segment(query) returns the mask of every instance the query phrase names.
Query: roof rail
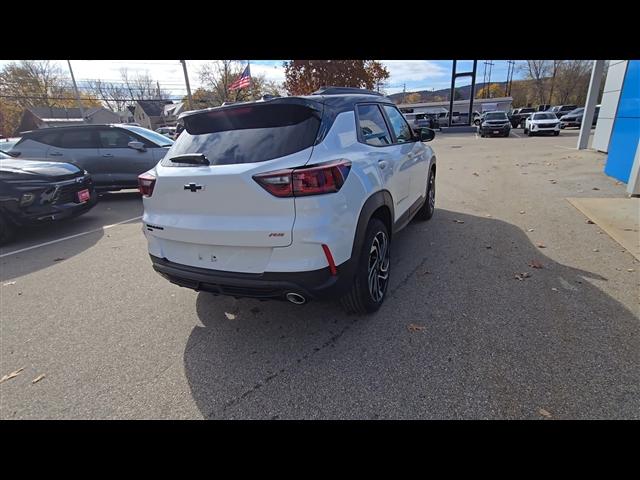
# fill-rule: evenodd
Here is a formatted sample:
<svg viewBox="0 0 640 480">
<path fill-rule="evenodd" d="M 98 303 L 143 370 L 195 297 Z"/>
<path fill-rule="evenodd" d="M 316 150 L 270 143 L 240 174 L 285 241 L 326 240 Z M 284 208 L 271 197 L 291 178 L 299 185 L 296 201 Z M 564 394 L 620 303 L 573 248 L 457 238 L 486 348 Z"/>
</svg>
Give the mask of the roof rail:
<svg viewBox="0 0 640 480">
<path fill-rule="evenodd" d="M 322 87 L 311 94 L 314 95 L 328 95 L 351 94 L 361 94 L 370 95 L 383 96 L 381 93 L 370 90 L 353 87 L 336 87 L 331 86 L 327 87 Z"/>
</svg>

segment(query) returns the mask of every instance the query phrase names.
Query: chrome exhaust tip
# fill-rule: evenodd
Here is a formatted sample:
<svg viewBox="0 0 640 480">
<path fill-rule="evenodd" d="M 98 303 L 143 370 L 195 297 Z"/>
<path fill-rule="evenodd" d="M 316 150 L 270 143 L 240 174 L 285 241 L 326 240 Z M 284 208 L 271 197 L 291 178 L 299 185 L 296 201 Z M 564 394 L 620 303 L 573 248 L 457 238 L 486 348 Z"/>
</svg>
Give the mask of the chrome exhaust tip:
<svg viewBox="0 0 640 480">
<path fill-rule="evenodd" d="M 290 302 L 299 305 L 301 305 L 306 303 L 306 298 L 303 296 L 297 293 L 293 292 L 290 292 L 285 295 L 285 298 Z"/>
</svg>

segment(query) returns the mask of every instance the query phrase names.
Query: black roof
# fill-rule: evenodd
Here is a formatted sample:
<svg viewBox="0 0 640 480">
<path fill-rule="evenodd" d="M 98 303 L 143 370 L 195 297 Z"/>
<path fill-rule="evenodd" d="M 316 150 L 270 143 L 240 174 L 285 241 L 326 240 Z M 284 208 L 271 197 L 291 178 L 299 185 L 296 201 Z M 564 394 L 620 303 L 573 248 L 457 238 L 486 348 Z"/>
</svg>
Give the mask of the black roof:
<svg viewBox="0 0 640 480">
<path fill-rule="evenodd" d="M 179 116 L 180 119 L 199 114 L 212 111 L 240 108 L 253 104 L 259 104 L 282 103 L 306 105 L 312 108 L 320 109 L 320 104 L 332 108 L 336 114 L 345 111 L 352 111 L 357 103 L 382 103 L 391 105 L 395 105 L 392 100 L 378 93 L 363 89 L 344 87 L 327 87 L 329 88 L 319 90 L 310 95 L 300 96 L 276 97 L 253 101 L 245 102 L 238 102 L 233 104 L 199 110 L 195 110 L 184 112 Z M 350 93 L 342 93 L 347 90 Z"/>
</svg>

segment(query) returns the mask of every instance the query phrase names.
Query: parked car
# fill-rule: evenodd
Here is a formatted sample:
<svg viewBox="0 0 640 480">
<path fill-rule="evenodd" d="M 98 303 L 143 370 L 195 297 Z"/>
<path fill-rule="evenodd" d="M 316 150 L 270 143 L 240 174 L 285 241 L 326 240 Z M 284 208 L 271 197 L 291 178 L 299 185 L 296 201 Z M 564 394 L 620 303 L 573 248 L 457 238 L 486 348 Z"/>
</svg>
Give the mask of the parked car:
<svg viewBox="0 0 640 480">
<path fill-rule="evenodd" d="M 156 128 L 155 132 L 165 136 L 173 140 L 175 136 L 176 131 L 176 127 L 161 127 L 157 129 Z"/>
<path fill-rule="evenodd" d="M 526 122 L 524 133 L 529 136 L 542 133 L 551 133 L 556 136 L 559 136 L 560 126 L 560 122 L 554 113 L 550 112 L 536 112 L 529 117 Z"/>
<path fill-rule="evenodd" d="M 542 104 L 538 106 L 537 111 L 546 111 L 550 109 L 551 107 L 551 105 L 549 104 Z"/>
<path fill-rule="evenodd" d="M 424 129 L 417 136 L 391 99 L 370 91 L 350 88 L 324 88 L 308 96 L 283 97 L 180 114 L 186 128 L 161 163 L 139 178 L 144 207 L 143 224 L 153 268 L 176 285 L 223 295 L 285 300 L 301 305 L 312 299 L 340 299 L 348 312 L 365 313 L 377 310 L 386 296 L 391 268 L 390 251 L 392 239 L 414 217 L 427 221 L 434 215 L 436 160 L 433 150 L 422 142 L 434 139 L 434 130 Z"/>
<path fill-rule="evenodd" d="M 511 123 L 505 111 L 493 111 L 491 112 L 487 112 L 482 115 L 480 124 L 478 127 L 478 132 L 481 137 L 497 135 L 508 137 L 511 129 Z"/>
<path fill-rule="evenodd" d="M 39 225 L 80 215 L 90 210 L 98 201 L 91 177 L 87 172 L 76 166 L 67 163 L 17 159 L 0 150 L 0 245 L 9 242 L 18 229 L 25 226 Z"/>
<path fill-rule="evenodd" d="M 547 110 L 549 112 L 555 114 L 558 119 L 559 119 L 564 115 L 578 108 L 577 105 L 562 105 L 558 106 L 554 106 Z"/>
<path fill-rule="evenodd" d="M 512 128 L 524 128 L 525 122 L 528 117 L 534 112 L 537 111 L 532 107 L 524 107 L 517 109 L 513 110 L 509 116 L 509 118 Z"/>
<path fill-rule="evenodd" d="M 91 173 L 97 189 L 102 190 L 119 190 L 125 188 L 136 188 L 138 175 L 148 170 L 164 157 L 173 141 L 162 135 L 142 127 L 120 124 L 112 125 L 84 125 L 80 126 L 45 128 L 24 133 L 21 140 L 8 152 L 12 155 L 16 155 L 20 158 L 46 158 L 52 161 L 67 162 L 75 164 Z"/>
<path fill-rule="evenodd" d="M 574 110 L 565 115 L 560 118 L 560 128 L 563 129 L 567 127 L 579 127 L 581 126 L 584 113 L 584 108 L 582 107 Z M 598 115 L 599 115 L 600 105 L 597 105 L 595 108 L 594 114 L 592 122 L 592 126 L 596 126 Z"/>
</svg>

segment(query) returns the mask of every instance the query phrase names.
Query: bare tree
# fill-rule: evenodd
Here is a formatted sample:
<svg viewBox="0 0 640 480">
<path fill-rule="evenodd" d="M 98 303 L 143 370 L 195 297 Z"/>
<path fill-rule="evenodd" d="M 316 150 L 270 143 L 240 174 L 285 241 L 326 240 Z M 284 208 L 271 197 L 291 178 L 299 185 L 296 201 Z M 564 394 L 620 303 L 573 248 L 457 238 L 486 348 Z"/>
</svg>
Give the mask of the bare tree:
<svg viewBox="0 0 640 480">
<path fill-rule="evenodd" d="M 124 86 L 124 90 L 132 101 L 141 100 L 165 100 L 170 97 L 169 93 L 159 87 L 159 83 L 150 76 L 147 72 L 133 76 L 130 75 L 128 69 L 125 67 L 120 70 L 121 79 Z"/>
<path fill-rule="evenodd" d="M 557 103 L 562 104 L 566 104 L 570 103 L 580 105 L 585 103 L 589 84 L 592 61 L 586 60 L 563 60 L 559 68 L 558 73 Z"/>
<path fill-rule="evenodd" d="M 546 80 L 549 75 L 551 66 L 548 60 L 527 60 L 526 64 L 522 64 L 520 67 L 527 79 L 531 80 L 535 93 L 535 97 L 540 104 L 545 104 L 546 94 L 545 96 L 546 88 Z"/>
</svg>

